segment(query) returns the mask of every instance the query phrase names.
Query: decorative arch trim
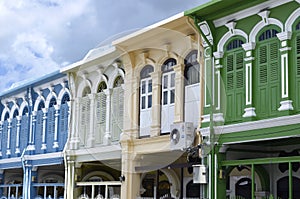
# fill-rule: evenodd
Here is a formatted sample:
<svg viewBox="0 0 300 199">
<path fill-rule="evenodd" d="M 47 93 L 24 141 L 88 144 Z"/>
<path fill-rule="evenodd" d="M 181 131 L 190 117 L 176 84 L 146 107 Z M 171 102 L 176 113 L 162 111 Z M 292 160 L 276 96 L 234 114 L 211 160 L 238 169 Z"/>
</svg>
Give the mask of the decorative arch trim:
<svg viewBox="0 0 300 199">
<path fill-rule="evenodd" d="M 285 24 L 285 31 L 288 31 L 292 32 L 292 27 L 294 23 L 300 15 L 300 8 L 297 9 L 290 15 Z"/>
<path fill-rule="evenodd" d="M 42 96 L 38 96 L 38 97 L 35 102 L 34 107 L 33 111 L 34 109 L 34 111 L 38 111 L 38 107 L 41 101 L 42 101 L 46 102 L 45 98 Z M 46 107 L 46 104 L 45 105 Z"/>
<path fill-rule="evenodd" d="M 230 38 L 235 36 L 239 36 L 243 37 L 246 41 L 245 43 L 248 43 L 248 35 L 243 31 L 239 29 L 234 29 L 233 34 L 229 31 L 221 38 L 218 44 L 217 48 L 218 52 L 223 52 L 224 47 L 226 43 Z"/>
<path fill-rule="evenodd" d="M 65 88 L 61 90 L 57 98 L 57 104 L 60 105 L 61 105 L 62 99 L 65 94 L 68 94 L 71 99 L 71 94 L 68 88 Z"/>
<path fill-rule="evenodd" d="M 15 111 L 17 110 L 19 113 L 20 116 L 20 110 L 19 112 L 20 109 L 18 105 L 16 104 L 15 103 L 11 109 L 10 114 L 10 118 L 12 119 Z"/>
<path fill-rule="evenodd" d="M 4 121 L 6 113 L 7 115 L 7 112 L 10 116 L 10 111 L 8 107 L 6 106 L 3 111 L 2 113 L 1 120 L 2 121 Z"/>
<path fill-rule="evenodd" d="M 269 18 L 268 21 L 268 23 L 266 23 L 263 21 L 261 21 L 255 25 L 255 26 L 252 30 L 249 36 L 249 42 L 251 42 L 255 43 L 257 34 L 258 34 L 260 30 L 264 28 L 266 26 L 270 25 L 274 25 L 278 26 L 281 30 L 282 33 L 283 29 L 283 24 L 278 20 L 273 18 Z"/>
<path fill-rule="evenodd" d="M 89 173 L 83 177 L 82 181 L 86 181 L 90 178 L 94 176 L 100 176 L 100 177 L 102 176 L 106 178 L 110 181 L 114 181 L 115 180 L 113 176 L 110 174 L 106 172 L 102 171 L 94 171 Z"/>
</svg>

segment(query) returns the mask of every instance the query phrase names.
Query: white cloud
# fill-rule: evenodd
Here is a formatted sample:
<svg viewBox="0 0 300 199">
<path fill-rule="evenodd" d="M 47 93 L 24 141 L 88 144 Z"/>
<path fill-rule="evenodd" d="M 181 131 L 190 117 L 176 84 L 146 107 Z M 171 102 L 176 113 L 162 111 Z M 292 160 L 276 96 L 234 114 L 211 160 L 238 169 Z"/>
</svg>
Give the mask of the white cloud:
<svg viewBox="0 0 300 199">
<path fill-rule="evenodd" d="M 88 50 L 97 46 L 108 38 L 121 32 L 141 28 L 163 19 L 177 13 L 200 4 L 209 0 L 162 0 L 89 0 L 0 0 L 0 78 L 7 81 L 0 83 L 0 91 L 8 87 L 14 82 L 23 80 L 30 77 L 40 76 L 57 69 L 61 66 L 74 62 L 83 58 Z"/>
</svg>

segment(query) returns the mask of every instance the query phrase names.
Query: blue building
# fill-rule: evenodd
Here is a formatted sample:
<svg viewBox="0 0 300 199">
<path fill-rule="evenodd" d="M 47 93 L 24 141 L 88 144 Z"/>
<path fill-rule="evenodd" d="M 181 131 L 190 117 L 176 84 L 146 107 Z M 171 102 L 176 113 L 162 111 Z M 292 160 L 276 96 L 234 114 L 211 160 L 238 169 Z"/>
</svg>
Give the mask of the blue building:
<svg viewBox="0 0 300 199">
<path fill-rule="evenodd" d="M 29 198 L 64 198 L 64 159 L 63 152 L 68 135 L 68 129 L 69 107 L 70 95 L 67 77 L 57 71 L 34 80 L 24 82 L 15 87 L 0 93 L 1 104 L 0 105 L 0 114 L 1 118 L 0 125 L 0 135 L 1 139 L 0 146 L 0 198 Z"/>
</svg>

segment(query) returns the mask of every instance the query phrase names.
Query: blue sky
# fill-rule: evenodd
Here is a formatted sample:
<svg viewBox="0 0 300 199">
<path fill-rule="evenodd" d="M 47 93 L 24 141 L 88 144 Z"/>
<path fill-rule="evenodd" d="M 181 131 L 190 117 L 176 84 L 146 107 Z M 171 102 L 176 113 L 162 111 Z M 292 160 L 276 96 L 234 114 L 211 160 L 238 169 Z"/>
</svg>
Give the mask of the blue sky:
<svg viewBox="0 0 300 199">
<path fill-rule="evenodd" d="M 202 4 L 209 0 L 0 0 L 0 76 L 1 80 L 0 87 L 1 91 L 10 87 L 15 83 L 31 78 L 36 78 L 40 76 L 82 59 L 89 50 L 105 43 L 112 37 L 121 33 L 125 34 L 130 31 L 139 29 L 183 11 Z"/>
</svg>

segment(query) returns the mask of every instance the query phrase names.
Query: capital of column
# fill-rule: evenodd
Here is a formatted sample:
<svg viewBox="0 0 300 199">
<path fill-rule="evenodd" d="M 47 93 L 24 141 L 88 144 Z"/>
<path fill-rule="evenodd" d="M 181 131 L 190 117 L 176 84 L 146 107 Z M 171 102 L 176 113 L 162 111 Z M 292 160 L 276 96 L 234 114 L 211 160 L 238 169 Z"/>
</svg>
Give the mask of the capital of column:
<svg viewBox="0 0 300 199">
<path fill-rule="evenodd" d="M 54 107 L 56 111 L 60 109 L 60 105 L 56 104 L 55 106 L 54 104 Z"/>
<path fill-rule="evenodd" d="M 21 121 L 22 117 L 23 116 L 16 116 L 18 122 Z"/>
<path fill-rule="evenodd" d="M 34 118 L 37 114 L 37 111 L 32 111 L 32 115 Z"/>
<path fill-rule="evenodd" d="M 224 54 L 224 52 L 220 51 L 218 52 L 214 52 L 213 55 L 216 59 L 220 59 L 223 58 Z"/>
<path fill-rule="evenodd" d="M 90 100 L 94 100 L 96 98 L 96 94 L 94 93 L 90 93 L 92 94 L 88 94 L 88 96 Z"/>
<path fill-rule="evenodd" d="M 150 75 L 152 79 L 153 82 L 159 82 L 161 78 L 162 72 L 163 71 L 155 71 L 151 73 L 150 74 Z"/>
<path fill-rule="evenodd" d="M 42 108 L 43 113 L 46 114 L 48 112 L 48 108 Z"/>
<path fill-rule="evenodd" d="M 250 42 L 248 43 L 242 44 L 243 49 L 246 51 L 254 50 L 256 45 L 256 43 L 254 42 Z"/>
<path fill-rule="evenodd" d="M 174 70 L 176 74 L 183 74 L 184 72 L 184 64 L 178 64 L 174 66 L 173 65 L 173 70 Z"/>
<path fill-rule="evenodd" d="M 276 35 L 280 41 L 290 40 L 292 35 L 292 32 L 288 31 L 284 32 L 281 32 L 276 34 Z"/>
<path fill-rule="evenodd" d="M 110 96 L 112 93 L 112 91 L 113 89 L 108 88 L 104 90 L 104 92 L 106 96 Z"/>
</svg>

